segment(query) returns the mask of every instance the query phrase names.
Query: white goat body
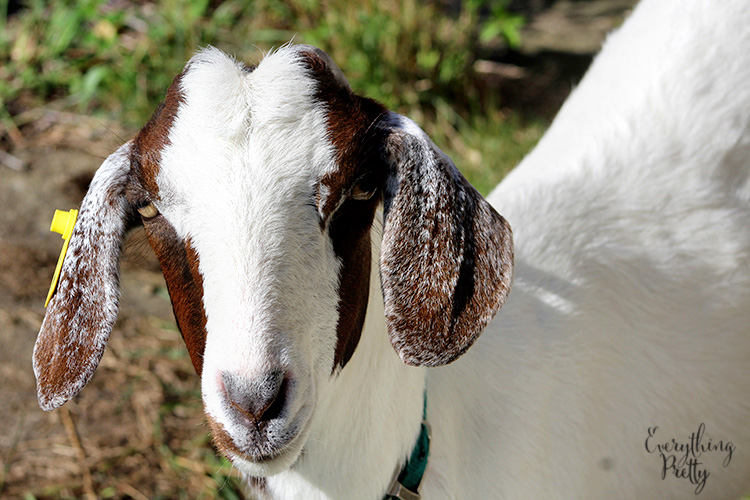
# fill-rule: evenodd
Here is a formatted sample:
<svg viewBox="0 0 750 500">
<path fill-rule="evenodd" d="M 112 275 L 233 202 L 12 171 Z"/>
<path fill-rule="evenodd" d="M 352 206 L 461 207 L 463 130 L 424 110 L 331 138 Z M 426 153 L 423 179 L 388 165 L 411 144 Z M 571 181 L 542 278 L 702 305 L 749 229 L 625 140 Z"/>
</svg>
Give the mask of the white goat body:
<svg viewBox="0 0 750 500">
<path fill-rule="evenodd" d="M 309 47 L 287 46 L 266 57 L 256 69 L 242 67 L 212 48 L 197 54 L 174 84 L 163 107 L 141 133 L 105 162 L 83 204 L 60 283 L 41 330 L 34 358 L 41 405 L 47 410 L 61 405 L 83 387 L 97 365 L 116 315 L 116 265 L 125 212 L 139 210 L 170 287 L 178 322 L 202 381 L 204 404 L 218 447 L 270 498 L 329 499 L 380 499 L 417 441 L 425 398 L 432 435 L 429 464 L 420 490 L 424 498 L 685 498 L 737 498 L 750 491 L 750 364 L 750 225 L 750 4 L 742 0 L 645 0 L 612 36 L 539 145 L 487 199 L 513 225 L 516 257 L 513 294 L 473 348 L 463 354 L 502 302 L 509 283 L 510 236 L 506 225 L 467 186 L 449 162 L 414 123 L 360 99 L 351 114 L 376 117 L 362 125 L 336 114 L 347 127 L 331 128 L 336 99 L 321 107 L 321 87 L 349 94 L 345 78 L 325 54 Z M 372 180 L 363 168 L 377 148 L 387 169 Z M 455 290 L 465 286 L 466 261 L 471 263 L 472 298 L 465 305 Z M 340 235 L 359 232 L 367 245 L 342 246 Z M 447 206 L 454 203 L 466 228 L 457 233 Z M 412 314 L 413 302 L 424 302 L 433 319 Z M 365 137 L 356 147 L 340 138 L 347 130 Z M 454 304 L 449 324 L 440 312 L 448 306 L 432 295 Z M 441 244 L 424 252 L 420 238 L 434 238 Z M 438 221 L 426 230 L 418 213 Z M 91 297 L 93 287 L 108 290 L 105 298 Z M 92 213 L 104 206 L 107 219 L 99 222 Z M 423 327 L 425 340 L 415 335 L 414 324 Z M 358 300 L 346 299 L 342 290 L 353 290 Z"/>
<path fill-rule="evenodd" d="M 429 372 L 428 385 L 447 395 L 461 390 L 444 388 L 452 380 L 472 380 L 472 391 L 481 394 L 479 415 L 497 416 L 491 433 L 461 430 L 454 440 L 472 450 L 481 445 L 493 451 L 480 462 L 495 470 L 497 498 L 686 498 L 699 490 L 702 498 L 737 498 L 750 491 L 749 406 L 744 396 L 750 392 L 750 152 L 750 3 L 739 1 L 643 1 L 622 28 L 608 38 L 602 51 L 537 147 L 487 198 L 513 226 L 516 252 L 514 288 L 508 302 L 474 349 L 448 369 Z M 660 453 L 654 444 L 687 443 L 704 423 L 703 445 L 732 442 L 735 450 L 725 468 L 728 450 L 685 455 L 684 450 Z M 670 456 L 693 458 L 704 465 L 671 469 Z M 677 472 L 695 478 L 675 478 Z M 703 483 L 700 471 L 710 474 Z"/>
</svg>

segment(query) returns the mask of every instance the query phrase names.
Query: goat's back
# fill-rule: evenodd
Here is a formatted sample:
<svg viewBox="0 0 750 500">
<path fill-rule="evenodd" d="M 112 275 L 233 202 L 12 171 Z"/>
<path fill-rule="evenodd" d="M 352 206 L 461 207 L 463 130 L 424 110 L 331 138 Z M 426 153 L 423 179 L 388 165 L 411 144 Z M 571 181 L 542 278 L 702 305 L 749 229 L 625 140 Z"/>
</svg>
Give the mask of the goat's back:
<svg viewBox="0 0 750 500">
<path fill-rule="evenodd" d="M 745 1 L 644 1 L 623 28 L 612 36 L 537 148 L 490 196 L 490 201 L 513 225 L 516 248 L 515 285 L 506 305 L 473 350 L 453 365 L 429 374 L 430 410 L 438 438 L 436 453 L 446 455 L 433 473 L 444 482 L 457 482 L 474 497 L 521 498 L 685 498 L 699 491 L 701 498 L 737 498 L 750 490 L 750 334 L 750 5 Z M 453 478 L 452 467 L 471 478 L 476 470 L 496 479 L 490 492 Z M 682 450 L 661 452 L 656 444 L 685 444 L 702 432 L 700 443 L 708 448 L 694 456 Z M 475 458 L 466 468 L 447 455 L 448 448 Z M 464 394 L 462 405 L 448 394 Z"/>
</svg>

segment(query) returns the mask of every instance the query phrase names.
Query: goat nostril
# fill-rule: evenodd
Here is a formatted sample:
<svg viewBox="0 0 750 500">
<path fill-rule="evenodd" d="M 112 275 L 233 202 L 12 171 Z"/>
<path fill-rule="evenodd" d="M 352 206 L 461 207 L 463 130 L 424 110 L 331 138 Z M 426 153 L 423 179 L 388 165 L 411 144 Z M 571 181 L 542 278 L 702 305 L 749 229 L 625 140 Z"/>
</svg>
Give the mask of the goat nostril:
<svg viewBox="0 0 750 500">
<path fill-rule="evenodd" d="M 221 377 L 230 405 L 235 409 L 256 423 L 277 418 L 281 413 L 285 404 L 285 395 L 287 387 L 287 381 L 283 371 L 275 370 L 252 379 L 247 378 L 231 372 L 222 372 Z"/>
</svg>

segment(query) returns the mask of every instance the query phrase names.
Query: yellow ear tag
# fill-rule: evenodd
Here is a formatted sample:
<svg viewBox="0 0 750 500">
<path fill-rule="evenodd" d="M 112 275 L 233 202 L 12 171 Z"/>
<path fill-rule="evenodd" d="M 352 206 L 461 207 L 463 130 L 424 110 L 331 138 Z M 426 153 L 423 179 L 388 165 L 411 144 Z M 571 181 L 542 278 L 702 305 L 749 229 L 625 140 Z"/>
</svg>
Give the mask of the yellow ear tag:
<svg viewBox="0 0 750 500">
<path fill-rule="evenodd" d="M 45 304 L 46 308 L 56 289 L 61 269 L 68 247 L 69 241 L 71 237 L 76 220 L 77 220 L 78 210 L 73 209 L 68 212 L 59 210 L 56 210 L 50 227 L 50 231 L 61 234 L 64 242 L 54 273 L 51 284 Z"/>
</svg>

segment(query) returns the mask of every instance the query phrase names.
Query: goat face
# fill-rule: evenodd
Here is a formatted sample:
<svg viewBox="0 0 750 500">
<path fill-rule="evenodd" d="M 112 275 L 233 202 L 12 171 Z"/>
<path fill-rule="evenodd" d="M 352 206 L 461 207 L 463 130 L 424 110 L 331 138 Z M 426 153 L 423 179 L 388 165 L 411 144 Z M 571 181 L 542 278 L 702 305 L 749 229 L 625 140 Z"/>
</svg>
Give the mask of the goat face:
<svg viewBox="0 0 750 500">
<path fill-rule="evenodd" d="M 175 315 L 195 368 L 202 378 L 202 392 L 210 428 L 221 451 L 252 475 L 269 475 L 290 467 L 304 447 L 318 388 L 347 363 L 358 344 L 367 309 L 371 260 L 371 228 L 379 205 L 384 208 L 380 270 L 388 333 L 395 349 L 407 364 L 434 366 L 449 362 L 468 349 L 504 301 L 510 287 L 512 260 L 511 230 L 414 123 L 352 93 L 340 71 L 324 52 L 308 46 L 288 46 L 272 54 L 253 69 L 236 63 L 214 48 L 197 54 L 174 81 L 163 104 L 135 138 L 109 157 L 98 171 L 81 208 L 57 290 L 41 328 L 34 355 L 40 405 L 47 410 L 60 406 L 84 387 L 99 362 L 117 313 L 117 264 L 126 220 L 139 212 L 151 245 L 159 258 L 171 296 Z"/>
</svg>

